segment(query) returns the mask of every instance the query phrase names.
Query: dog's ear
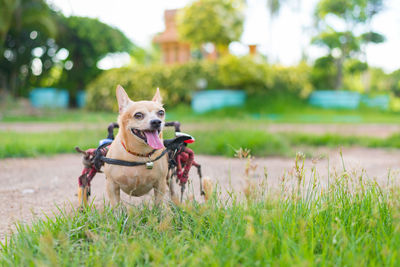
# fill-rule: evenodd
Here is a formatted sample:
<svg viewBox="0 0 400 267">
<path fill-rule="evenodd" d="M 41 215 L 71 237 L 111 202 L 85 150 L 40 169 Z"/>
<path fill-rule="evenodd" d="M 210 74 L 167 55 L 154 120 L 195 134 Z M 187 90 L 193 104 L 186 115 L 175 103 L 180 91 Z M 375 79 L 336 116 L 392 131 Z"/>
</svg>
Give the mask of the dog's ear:
<svg viewBox="0 0 400 267">
<path fill-rule="evenodd" d="M 125 112 L 124 111 L 129 105 L 132 102 L 125 91 L 121 85 L 118 85 L 116 89 L 116 95 L 119 107 L 119 113 Z"/>
<path fill-rule="evenodd" d="M 158 87 L 157 90 L 152 100 L 152 101 L 156 102 L 160 104 L 162 104 L 162 100 L 159 89 Z"/>
</svg>

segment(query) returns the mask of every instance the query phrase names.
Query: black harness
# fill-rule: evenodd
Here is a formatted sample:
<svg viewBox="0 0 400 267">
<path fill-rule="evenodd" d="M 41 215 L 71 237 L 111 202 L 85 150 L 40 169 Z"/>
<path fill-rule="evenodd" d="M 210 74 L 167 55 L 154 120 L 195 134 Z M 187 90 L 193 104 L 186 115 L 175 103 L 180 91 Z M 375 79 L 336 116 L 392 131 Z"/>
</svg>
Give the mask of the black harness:
<svg viewBox="0 0 400 267">
<path fill-rule="evenodd" d="M 181 136 L 173 139 L 164 140 L 164 146 L 166 147 L 159 156 L 157 156 L 154 160 L 135 162 L 133 162 L 105 157 L 107 150 L 104 149 L 113 142 L 106 142 L 101 145 L 96 149 L 95 154 L 93 161 L 96 169 L 99 171 L 104 164 L 105 163 L 115 165 L 125 166 L 132 167 L 146 165 L 152 162 L 154 162 L 162 158 L 167 153 L 172 154 L 170 153 L 176 154 L 177 150 L 180 150 L 183 145 L 184 147 L 184 141 L 189 139 L 191 139 L 185 136 Z M 172 162 L 169 162 L 170 166 Z"/>
</svg>

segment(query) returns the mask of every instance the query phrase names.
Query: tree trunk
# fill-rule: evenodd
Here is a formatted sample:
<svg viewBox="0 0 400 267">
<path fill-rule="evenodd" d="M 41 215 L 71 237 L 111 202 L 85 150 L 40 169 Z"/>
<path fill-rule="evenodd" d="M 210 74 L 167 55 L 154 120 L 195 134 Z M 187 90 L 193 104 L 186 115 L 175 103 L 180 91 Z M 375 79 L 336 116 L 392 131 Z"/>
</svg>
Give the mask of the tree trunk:
<svg viewBox="0 0 400 267">
<path fill-rule="evenodd" d="M 342 55 L 340 58 L 336 60 L 337 70 L 337 72 L 335 82 L 335 90 L 339 90 L 342 89 L 343 85 L 343 68 L 344 58 Z"/>
<path fill-rule="evenodd" d="M 7 77 L 5 73 L 4 75 L 4 73 L 0 72 L 0 92 L 1 90 L 6 91 L 8 88 L 7 83 L 7 79 L 6 81 Z"/>
<path fill-rule="evenodd" d="M 18 90 L 17 86 L 18 72 L 16 69 L 12 69 L 10 74 L 9 81 L 9 89 L 13 97 L 18 97 Z"/>
</svg>

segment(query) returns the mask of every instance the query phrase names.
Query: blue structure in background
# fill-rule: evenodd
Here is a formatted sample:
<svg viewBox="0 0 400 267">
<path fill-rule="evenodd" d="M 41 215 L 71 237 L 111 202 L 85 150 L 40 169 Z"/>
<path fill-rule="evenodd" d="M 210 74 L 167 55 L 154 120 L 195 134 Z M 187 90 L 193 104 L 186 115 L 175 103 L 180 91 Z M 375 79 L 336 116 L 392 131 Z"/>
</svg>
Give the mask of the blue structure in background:
<svg viewBox="0 0 400 267">
<path fill-rule="evenodd" d="M 346 91 L 340 90 L 336 91 L 330 90 L 323 90 L 321 91 L 315 91 L 310 95 L 309 102 L 311 105 L 323 108 L 356 109 L 362 104 L 368 107 L 374 107 L 379 108 L 383 110 L 388 110 L 390 98 L 389 95 L 382 95 L 374 97 L 370 97 L 366 95 L 362 95 L 357 92 Z"/>
<path fill-rule="evenodd" d="M 358 92 L 342 91 L 337 91 L 323 90 L 321 91 L 317 91 L 313 92 L 310 96 L 309 103 L 314 106 L 325 108 L 336 108 L 351 109 L 355 109 L 359 107 L 361 96 Z"/>
<path fill-rule="evenodd" d="M 193 95 L 191 105 L 193 110 L 197 113 L 203 113 L 212 110 L 219 109 L 230 106 L 243 106 L 246 99 L 246 95 L 244 91 L 240 90 L 207 90 L 205 91 L 198 92 Z"/>
<path fill-rule="evenodd" d="M 69 94 L 67 90 L 61 90 L 54 88 L 36 88 L 30 92 L 30 96 L 29 96 L 32 106 L 36 108 L 68 108 L 69 102 Z"/>
<path fill-rule="evenodd" d="M 77 107 L 82 108 L 86 105 L 86 92 L 84 91 L 78 91 L 77 95 L 76 100 Z"/>
<path fill-rule="evenodd" d="M 368 97 L 370 96 L 363 95 L 361 99 L 361 103 L 366 106 L 369 107 L 374 107 L 378 108 L 382 110 L 388 110 L 389 108 L 390 96 L 388 95 L 381 95 L 373 97 Z"/>
</svg>

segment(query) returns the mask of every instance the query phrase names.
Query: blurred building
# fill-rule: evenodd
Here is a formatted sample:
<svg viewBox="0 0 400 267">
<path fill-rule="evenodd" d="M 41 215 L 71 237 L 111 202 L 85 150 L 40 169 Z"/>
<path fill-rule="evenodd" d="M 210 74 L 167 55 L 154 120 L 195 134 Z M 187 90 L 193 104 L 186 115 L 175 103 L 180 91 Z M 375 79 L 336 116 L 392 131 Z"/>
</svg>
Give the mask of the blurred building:
<svg viewBox="0 0 400 267">
<path fill-rule="evenodd" d="M 176 21 L 176 16 L 178 9 L 173 10 L 165 10 L 164 14 L 165 24 L 165 31 L 158 35 L 153 39 L 153 42 L 159 44 L 161 49 L 163 61 L 166 64 L 181 63 L 185 63 L 191 59 L 190 44 L 180 41 Z"/>
<path fill-rule="evenodd" d="M 249 50 L 249 54 L 253 56 L 256 56 L 257 54 L 257 45 L 255 44 L 250 44 L 249 46 L 248 44 Z"/>
<path fill-rule="evenodd" d="M 170 10 L 165 10 L 164 13 L 165 27 L 165 31 L 161 33 L 154 37 L 153 42 L 160 45 L 162 56 L 162 60 L 164 64 L 184 63 L 190 61 L 192 57 L 191 52 L 190 44 L 186 42 L 182 42 L 179 37 L 176 20 L 178 9 L 174 9 Z M 208 51 L 201 49 L 202 57 L 211 60 L 215 60 L 219 57 L 214 45 L 213 48 Z M 257 45 L 253 44 L 248 46 L 249 48 L 249 54 L 253 56 L 257 56 Z"/>
</svg>

